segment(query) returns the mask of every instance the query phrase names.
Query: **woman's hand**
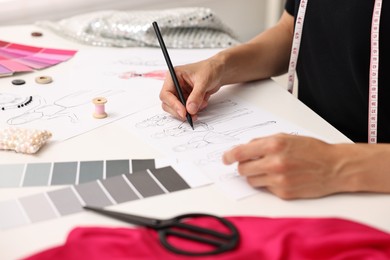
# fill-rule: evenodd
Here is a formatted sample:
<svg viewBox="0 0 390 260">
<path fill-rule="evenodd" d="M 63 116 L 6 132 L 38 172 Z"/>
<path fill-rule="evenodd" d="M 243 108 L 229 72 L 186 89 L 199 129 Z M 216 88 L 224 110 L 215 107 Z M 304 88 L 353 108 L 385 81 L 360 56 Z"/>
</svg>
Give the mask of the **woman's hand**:
<svg viewBox="0 0 390 260">
<path fill-rule="evenodd" d="M 186 110 L 196 119 L 196 114 L 207 106 L 210 96 L 215 93 L 220 89 L 221 85 L 222 69 L 223 65 L 211 58 L 206 60 L 186 65 L 175 67 L 175 71 L 179 82 L 186 100 L 186 109 L 183 105 L 178 98 L 177 93 L 170 74 L 168 73 L 160 93 L 160 99 L 162 102 L 162 106 L 163 110 L 178 118 L 185 120 L 186 116 Z"/>
<path fill-rule="evenodd" d="M 390 192 L 390 185 L 389 160 L 383 158 L 390 158 L 389 145 L 345 144 L 329 144 L 314 138 L 284 134 L 279 134 L 261 138 L 257 138 L 246 144 L 238 146 L 224 154 L 223 160 L 226 165 L 238 162 L 238 171 L 241 175 L 246 177 L 249 184 L 254 187 L 264 187 L 277 196 L 284 199 L 308 198 L 321 197 L 331 194 L 343 192 L 369 191 L 374 192 Z"/>
</svg>

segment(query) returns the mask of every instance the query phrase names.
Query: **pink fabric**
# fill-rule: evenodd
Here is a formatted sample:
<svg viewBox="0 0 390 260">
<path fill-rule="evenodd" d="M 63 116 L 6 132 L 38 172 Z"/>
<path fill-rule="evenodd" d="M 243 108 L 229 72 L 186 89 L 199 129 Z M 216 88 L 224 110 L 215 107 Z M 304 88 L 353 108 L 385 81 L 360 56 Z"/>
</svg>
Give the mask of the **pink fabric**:
<svg viewBox="0 0 390 260">
<path fill-rule="evenodd" d="M 367 259 L 374 260 L 390 260 L 390 234 L 381 231 L 374 228 L 351 221 L 335 218 L 271 218 L 249 217 L 229 217 L 239 230 L 241 235 L 241 241 L 236 250 L 213 256 L 198 257 L 204 259 L 259 259 L 272 260 L 276 259 L 291 260 L 297 259 L 336 260 L 346 259 L 357 260 Z M 194 259 L 194 257 L 187 257 L 173 254 L 162 247 L 159 242 L 155 231 L 143 228 L 97 228 L 75 228 L 69 235 L 65 244 L 61 246 L 44 251 L 26 259 L 31 260 L 37 260 L 54 259 L 58 260 L 81 259 L 93 260 L 112 259 L 116 260 L 123 259 Z M 190 222 L 210 227 L 214 224 L 206 219 L 197 219 Z"/>
</svg>

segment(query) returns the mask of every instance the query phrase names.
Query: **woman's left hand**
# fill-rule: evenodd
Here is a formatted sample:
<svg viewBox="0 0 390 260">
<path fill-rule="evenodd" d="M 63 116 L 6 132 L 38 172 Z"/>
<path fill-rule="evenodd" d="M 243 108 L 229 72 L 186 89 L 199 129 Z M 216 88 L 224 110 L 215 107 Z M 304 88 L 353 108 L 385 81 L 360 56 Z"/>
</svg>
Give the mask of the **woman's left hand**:
<svg viewBox="0 0 390 260">
<path fill-rule="evenodd" d="M 341 169 L 342 161 L 339 160 L 341 155 L 337 145 L 329 144 L 314 138 L 284 134 L 279 134 L 255 139 L 246 144 L 240 145 L 225 153 L 222 161 L 226 164 L 232 164 L 238 161 L 238 170 L 239 174 L 246 177 L 249 184 L 254 187 L 264 187 L 279 197 L 284 199 L 307 198 L 321 197 L 329 194 L 341 192 L 346 190 L 348 176 L 343 176 Z"/>
</svg>

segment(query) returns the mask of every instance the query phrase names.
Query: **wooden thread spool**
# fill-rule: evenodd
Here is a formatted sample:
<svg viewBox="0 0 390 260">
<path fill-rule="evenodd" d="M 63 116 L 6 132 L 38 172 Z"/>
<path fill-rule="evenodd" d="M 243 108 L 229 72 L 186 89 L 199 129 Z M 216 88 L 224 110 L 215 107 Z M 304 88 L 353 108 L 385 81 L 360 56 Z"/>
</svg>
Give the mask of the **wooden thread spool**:
<svg viewBox="0 0 390 260">
<path fill-rule="evenodd" d="M 103 97 L 97 97 L 92 100 L 95 106 L 95 110 L 93 114 L 93 117 L 99 119 L 105 118 L 107 117 L 107 113 L 105 111 L 105 103 L 107 103 L 107 99 Z"/>
</svg>

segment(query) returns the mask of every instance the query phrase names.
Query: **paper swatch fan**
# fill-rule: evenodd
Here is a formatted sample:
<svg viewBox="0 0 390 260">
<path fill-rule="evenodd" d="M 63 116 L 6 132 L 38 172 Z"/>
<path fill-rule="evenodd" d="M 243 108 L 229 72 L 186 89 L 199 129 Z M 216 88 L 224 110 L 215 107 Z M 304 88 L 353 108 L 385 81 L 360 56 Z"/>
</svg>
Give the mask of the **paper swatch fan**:
<svg viewBox="0 0 390 260">
<path fill-rule="evenodd" d="M 11 75 L 17 72 L 28 72 L 33 71 L 37 69 L 43 69 L 57 64 L 67 60 L 74 56 L 77 51 L 73 50 L 56 49 L 50 48 L 38 47 L 13 43 L 0 40 L 0 77 L 7 76 Z"/>
</svg>

